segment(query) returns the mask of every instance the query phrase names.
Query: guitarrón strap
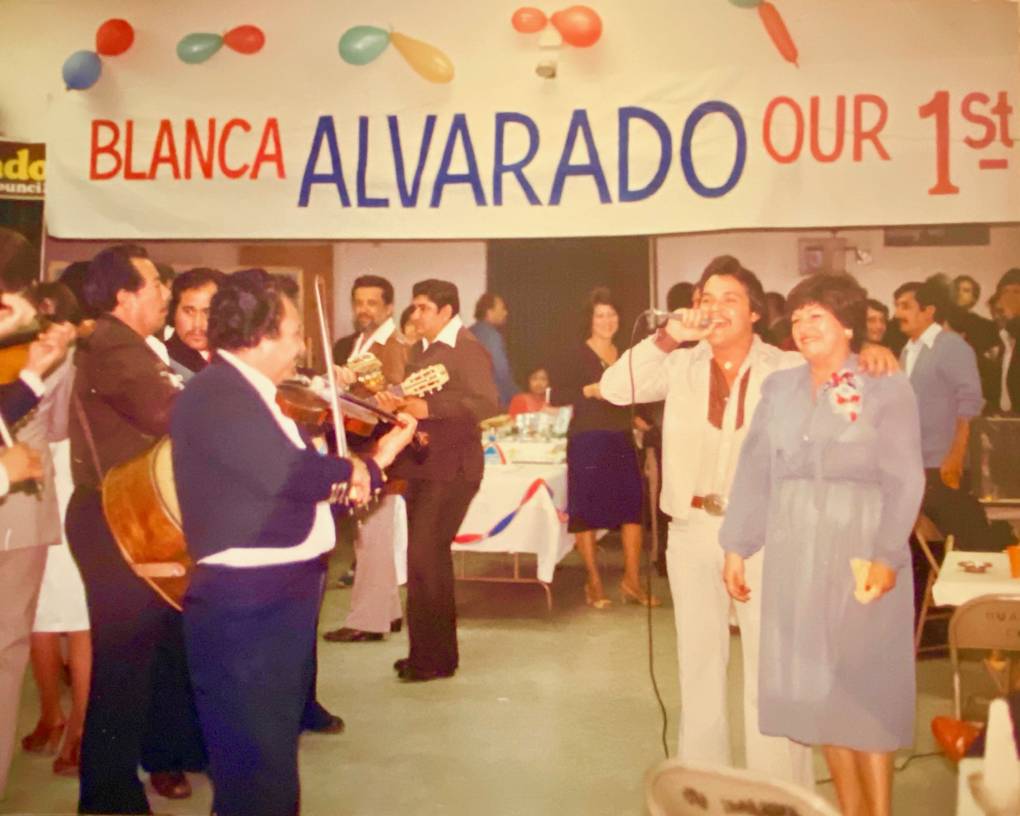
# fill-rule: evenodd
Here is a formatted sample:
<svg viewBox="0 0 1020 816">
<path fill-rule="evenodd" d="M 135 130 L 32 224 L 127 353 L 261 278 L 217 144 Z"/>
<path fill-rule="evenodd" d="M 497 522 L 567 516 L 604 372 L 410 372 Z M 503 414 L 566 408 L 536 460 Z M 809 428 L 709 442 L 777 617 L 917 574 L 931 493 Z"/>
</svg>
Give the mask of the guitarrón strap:
<svg viewBox="0 0 1020 816">
<path fill-rule="evenodd" d="M 72 392 L 72 399 L 79 422 L 81 424 L 92 459 L 94 468 L 98 478 L 98 483 L 101 487 L 104 477 L 94 440 L 90 424 L 85 413 L 79 397 L 76 392 Z"/>
</svg>

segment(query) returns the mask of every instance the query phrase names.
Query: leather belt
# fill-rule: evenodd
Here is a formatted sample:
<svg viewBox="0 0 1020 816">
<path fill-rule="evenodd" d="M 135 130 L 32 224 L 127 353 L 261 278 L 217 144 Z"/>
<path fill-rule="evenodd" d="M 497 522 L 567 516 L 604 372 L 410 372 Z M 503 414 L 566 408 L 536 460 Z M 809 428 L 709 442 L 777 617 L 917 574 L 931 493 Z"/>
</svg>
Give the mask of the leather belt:
<svg viewBox="0 0 1020 816">
<path fill-rule="evenodd" d="M 714 516 L 721 516 L 725 514 L 726 504 L 725 497 L 718 494 L 713 493 L 705 496 L 700 496 L 694 495 L 691 499 L 691 507 L 697 509 L 702 509 L 708 514 Z"/>
</svg>

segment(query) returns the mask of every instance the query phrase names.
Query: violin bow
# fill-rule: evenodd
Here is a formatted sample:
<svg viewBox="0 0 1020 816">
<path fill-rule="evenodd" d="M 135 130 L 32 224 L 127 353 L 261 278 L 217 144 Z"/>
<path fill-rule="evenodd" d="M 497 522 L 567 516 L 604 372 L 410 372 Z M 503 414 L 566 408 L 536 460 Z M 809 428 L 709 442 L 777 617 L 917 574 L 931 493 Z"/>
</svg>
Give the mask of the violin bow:
<svg viewBox="0 0 1020 816">
<path fill-rule="evenodd" d="M 338 397 L 338 388 L 330 335 L 324 307 L 323 285 L 321 276 L 316 276 L 315 283 L 315 295 L 325 362 L 326 366 L 326 376 L 329 388 L 329 396 L 330 406 L 334 420 L 335 435 L 338 455 L 343 458 L 348 458 L 348 447 L 344 430 L 343 415 Z"/>
<path fill-rule="evenodd" d="M 10 448 L 14 446 L 15 443 L 7 423 L 0 414 L 0 440 L 6 448 Z"/>
</svg>

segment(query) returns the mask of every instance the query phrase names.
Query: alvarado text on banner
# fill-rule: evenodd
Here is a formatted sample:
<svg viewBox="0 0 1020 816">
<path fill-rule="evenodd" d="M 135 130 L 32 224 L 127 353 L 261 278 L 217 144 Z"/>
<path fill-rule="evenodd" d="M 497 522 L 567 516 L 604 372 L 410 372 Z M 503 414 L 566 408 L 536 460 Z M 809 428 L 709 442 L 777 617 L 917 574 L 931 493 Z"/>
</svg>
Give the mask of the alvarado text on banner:
<svg viewBox="0 0 1020 816">
<path fill-rule="evenodd" d="M 285 23 L 236 0 L 214 5 L 187 0 L 169 9 L 141 4 L 131 14 L 139 38 L 129 53 L 103 60 L 101 77 L 87 91 L 55 91 L 50 124 L 50 229 L 59 237 L 402 239 L 647 234 L 724 229 L 1020 221 L 1017 18 L 1010 3 L 910 0 L 773 0 L 786 38 L 763 15 L 726 0 L 591 0 L 603 27 L 596 43 L 540 48 L 540 34 L 521 33 L 510 25 L 510 6 L 449 0 L 439 16 L 428 5 L 384 0 L 369 7 L 304 0 Z M 260 25 L 266 47 L 248 54 L 223 48 L 197 64 L 182 60 L 174 47 L 190 31 L 225 31 L 243 22 Z M 342 35 L 370 23 L 383 33 L 377 49 L 359 64 L 344 52 Z M 73 17 L 86 43 L 92 27 L 124 7 L 100 1 L 89 4 L 95 18 Z M 431 76 L 399 47 L 446 57 L 446 74 Z"/>
</svg>

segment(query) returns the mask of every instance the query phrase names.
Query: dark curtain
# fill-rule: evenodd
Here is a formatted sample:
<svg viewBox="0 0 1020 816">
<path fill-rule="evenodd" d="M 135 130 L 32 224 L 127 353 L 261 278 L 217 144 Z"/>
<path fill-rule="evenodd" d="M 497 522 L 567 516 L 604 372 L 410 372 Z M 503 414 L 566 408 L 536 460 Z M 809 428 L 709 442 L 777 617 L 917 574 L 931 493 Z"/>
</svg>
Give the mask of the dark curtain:
<svg viewBox="0 0 1020 816">
<path fill-rule="evenodd" d="M 582 325 L 583 303 L 593 288 L 600 286 L 609 286 L 620 307 L 620 329 L 614 341 L 621 351 L 628 347 L 632 324 L 639 313 L 648 307 L 648 238 L 639 236 L 612 238 L 492 240 L 488 244 L 488 290 L 503 297 L 510 313 L 505 333 L 510 361 L 518 386 L 525 389 L 527 372 L 534 366 L 545 365 L 553 376 L 563 360 L 572 357 L 575 348 L 588 337 L 588 327 Z"/>
</svg>

